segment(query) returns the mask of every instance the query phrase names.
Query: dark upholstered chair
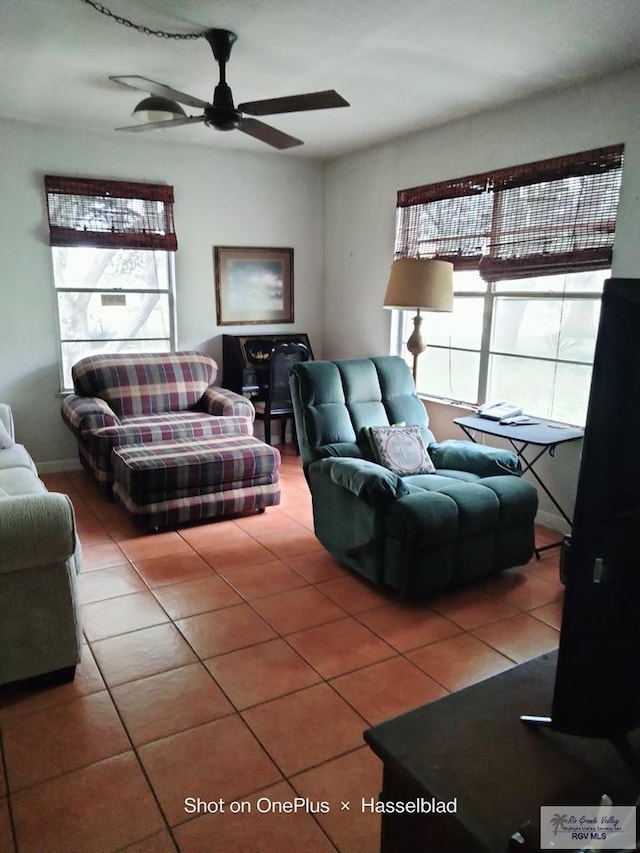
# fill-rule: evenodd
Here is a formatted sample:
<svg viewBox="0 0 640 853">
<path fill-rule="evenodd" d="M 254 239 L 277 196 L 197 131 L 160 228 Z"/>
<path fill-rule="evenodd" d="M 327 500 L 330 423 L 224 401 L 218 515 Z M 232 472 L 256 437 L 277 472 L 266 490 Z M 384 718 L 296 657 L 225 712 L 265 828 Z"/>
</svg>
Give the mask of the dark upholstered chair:
<svg viewBox="0 0 640 853">
<path fill-rule="evenodd" d="M 277 420 L 281 421 L 281 443 L 284 444 L 287 420 L 292 420 L 294 444 L 296 440 L 295 426 L 289 381 L 289 376 L 292 365 L 309 359 L 309 350 L 304 344 L 293 342 L 284 342 L 273 347 L 270 355 L 269 386 L 266 400 L 254 402 L 255 418 L 264 422 L 264 435 L 266 443 L 271 444 L 271 420 Z"/>
<path fill-rule="evenodd" d="M 290 382 L 303 467 L 312 494 L 315 532 L 320 541 L 340 562 L 375 583 L 395 589 L 403 598 L 418 598 L 447 587 L 472 582 L 512 566 L 526 563 L 534 552 L 534 521 L 538 502 L 536 489 L 520 477 L 520 464 L 514 452 L 478 445 L 461 439 L 436 442 L 429 428 L 427 411 L 416 394 L 411 372 L 401 357 L 306 362 L 292 366 Z M 436 469 L 435 473 L 399 475 L 375 462 L 366 427 L 402 424 L 418 426 Z"/>
</svg>

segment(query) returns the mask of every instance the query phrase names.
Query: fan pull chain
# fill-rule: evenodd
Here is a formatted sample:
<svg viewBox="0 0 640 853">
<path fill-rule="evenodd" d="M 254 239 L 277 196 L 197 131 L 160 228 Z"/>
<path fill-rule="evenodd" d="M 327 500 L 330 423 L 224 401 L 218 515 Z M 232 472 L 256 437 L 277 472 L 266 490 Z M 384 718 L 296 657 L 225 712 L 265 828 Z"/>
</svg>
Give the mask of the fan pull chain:
<svg viewBox="0 0 640 853">
<path fill-rule="evenodd" d="M 204 31 L 199 33 L 171 33 L 159 30 L 153 30 L 146 26 L 136 24 L 131 21 L 113 13 L 103 5 L 92 0 L 82 0 L 97 11 L 111 18 L 117 23 L 136 30 L 141 33 L 167 39 L 184 40 L 194 40 L 204 36 Z"/>
</svg>

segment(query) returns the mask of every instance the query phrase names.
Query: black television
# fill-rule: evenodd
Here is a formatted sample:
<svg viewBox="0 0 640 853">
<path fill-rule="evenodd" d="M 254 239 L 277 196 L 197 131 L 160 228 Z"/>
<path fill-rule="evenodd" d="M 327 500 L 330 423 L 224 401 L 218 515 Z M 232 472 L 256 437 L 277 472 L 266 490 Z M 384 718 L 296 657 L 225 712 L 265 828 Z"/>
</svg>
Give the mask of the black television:
<svg viewBox="0 0 640 853">
<path fill-rule="evenodd" d="M 552 729 L 569 734 L 628 743 L 627 734 L 640 726 L 640 440 L 640 279 L 610 278 L 604 286 L 571 536 L 564 542 L 561 564 L 566 585 L 550 724 Z"/>
</svg>

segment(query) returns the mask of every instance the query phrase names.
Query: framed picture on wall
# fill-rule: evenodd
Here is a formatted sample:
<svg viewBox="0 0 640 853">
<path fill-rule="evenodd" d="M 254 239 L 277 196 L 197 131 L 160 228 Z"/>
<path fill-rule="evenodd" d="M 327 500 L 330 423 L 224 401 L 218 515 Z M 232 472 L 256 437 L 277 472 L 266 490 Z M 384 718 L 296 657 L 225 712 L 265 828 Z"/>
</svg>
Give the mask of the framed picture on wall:
<svg viewBox="0 0 640 853">
<path fill-rule="evenodd" d="M 238 325 L 294 323 L 293 264 L 293 248 L 214 247 L 214 263 L 217 321 L 218 325 Z"/>
</svg>

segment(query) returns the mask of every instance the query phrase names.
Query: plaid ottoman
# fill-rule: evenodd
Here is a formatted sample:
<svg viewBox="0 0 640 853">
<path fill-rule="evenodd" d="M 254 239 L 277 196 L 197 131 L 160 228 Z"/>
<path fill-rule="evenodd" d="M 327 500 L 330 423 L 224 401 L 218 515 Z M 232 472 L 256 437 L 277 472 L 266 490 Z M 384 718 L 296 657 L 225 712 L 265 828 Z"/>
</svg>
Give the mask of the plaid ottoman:
<svg viewBox="0 0 640 853">
<path fill-rule="evenodd" d="M 126 445 L 114 448 L 112 454 L 114 477 L 113 494 L 121 505 L 146 529 L 173 527 L 180 524 L 256 510 L 280 503 L 279 469 L 280 452 L 252 436 L 240 434 L 218 436 L 205 439 L 176 439 L 153 444 Z"/>
</svg>

